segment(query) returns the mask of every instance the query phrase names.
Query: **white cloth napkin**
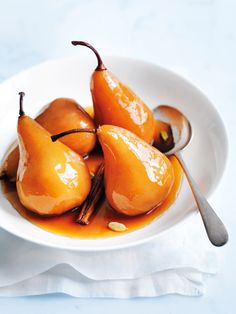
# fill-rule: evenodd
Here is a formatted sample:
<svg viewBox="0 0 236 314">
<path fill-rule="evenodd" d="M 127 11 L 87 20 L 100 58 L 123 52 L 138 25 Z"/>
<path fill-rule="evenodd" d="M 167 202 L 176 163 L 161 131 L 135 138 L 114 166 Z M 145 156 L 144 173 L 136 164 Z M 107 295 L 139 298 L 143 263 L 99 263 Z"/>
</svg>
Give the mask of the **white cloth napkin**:
<svg viewBox="0 0 236 314">
<path fill-rule="evenodd" d="M 194 296 L 202 295 L 204 291 L 204 280 L 207 275 L 216 273 L 217 265 L 215 250 L 209 243 L 206 237 L 199 217 L 194 216 L 186 222 L 177 227 L 168 233 L 164 234 L 154 241 L 132 248 L 107 252 L 91 253 L 81 253 L 49 248 L 34 244 L 16 237 L 0 229 L 0 296 L 22 296 L 52 293 L 64 293 L 78 297 L 109 297 L 126 298 L 142 296 L 156 296 L 173 293 Z"/>
</svg>

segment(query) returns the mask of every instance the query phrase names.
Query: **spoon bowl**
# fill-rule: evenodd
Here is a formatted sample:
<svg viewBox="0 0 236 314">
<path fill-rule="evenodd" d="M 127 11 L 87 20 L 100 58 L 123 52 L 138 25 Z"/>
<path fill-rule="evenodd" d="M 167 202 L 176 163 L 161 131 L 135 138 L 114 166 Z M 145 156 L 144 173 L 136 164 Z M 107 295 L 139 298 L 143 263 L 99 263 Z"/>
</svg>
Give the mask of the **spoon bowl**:
<svg viewBox="0 0 236 314">
<path fill-rule="evenodd" d="M 164 153 L 167 155 L 172 155 L 182 150 L 188 145 L 191 140 L 192 136 L 192 128 L 190 123 L 186 117 L 177 109 L 173 107 L 165 105 L 160 105 L 153 110 L 154 117 L 156 120 L 160 120 L 170 125 L 171 127 L 172 135 L 173 137 L 174 147 Z"/>
<path fill-rule="evenodd" d="M 228 239 L 228 234 L 226 229 L 222 222 L 210 205 L 201 191 L 199 187 L 190 173 L 181 155 L 181 151 L 188 145 L 192 137 L 192 130 L 191 125 L 187 118 L 180 111 L 173 107 L 165 105 L 161 105 L 154 109 L 154 116 L 156 120 L 162 121 L 166 123 L 170 126 L 172 137 L 173 144 L 169 150 L 165 150 L 165 155 L 175 155 L 181 164 L 191 189 L 199 210 L 207 233 L 209 239 L 213 245 L 218 246 L 222 246 L 227 243 Z"/>
</svg>

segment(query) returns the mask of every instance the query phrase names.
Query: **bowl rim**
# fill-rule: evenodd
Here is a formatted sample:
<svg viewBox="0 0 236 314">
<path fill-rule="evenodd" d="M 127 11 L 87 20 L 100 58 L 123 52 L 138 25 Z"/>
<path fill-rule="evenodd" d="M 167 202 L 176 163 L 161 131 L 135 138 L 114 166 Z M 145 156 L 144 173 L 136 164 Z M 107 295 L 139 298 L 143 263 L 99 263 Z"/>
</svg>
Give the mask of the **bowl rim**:
<svg viewBox="0 0 236 314">
<path fill-rule="evenodd" d="M 4 230 L 12 234 L 17 237 L 41 246 L 57 249 L 79 252 L 101 252 L 125 249 L 138 246 L 161 237 L 172 231 L 173 228 L 179 228 L 182 223 L 186 223 L 191 217 L 198 216 L 199 212 L 195 203 L 189 212 L 180 220 L 166 229 L 160 231 L 156 234 L 140 239 L 135 240 L 131 243 L 110 245 L 105 247 L 104 246 L 88 247 L 89 248 L 72 246 L 65 248 L 63 245 L 50 243 L 46 243 L 40 239 L 37 240 L 31 239 L 27 236 L 17 234 L 14 230 L 10 230 L 3 227 L 0 220 L 0 227 Z M 227 133 L 227 129 L 219 113 L 214 105 L 202 89 L 198 87 L 190 80 L 177 73 L 171 69 L 165 67 L 153 62 L 147 61 L 143 59 L 116 55 L 106 55 L 105 53 L 103 59 L 125 60 L 127 62 L 137 62 L 154 67 L 158 70 L 163 71 L 181 81 L 200 94 L 207 102 L 210 108 L 218 118 L 223 135 L 225 148 L 224 163 L 210 191 L 204 195 L 208 198 L 213 194 L 220 183 L 228 163 L 229 145 L 229 141 Z M 78 57 L 71 56 L 67 57 L 49 59 L 34 65 L 24 70 L 17 73 L 0 83 L 0 91 L 5 85 L 30 71 L 39 69 L 53 63 L 70 61 L 86 58 L 86 56 L 82 55 Z M 96 239 L 92 239 L 90 240 L 96 241 Z"/>
</svg>

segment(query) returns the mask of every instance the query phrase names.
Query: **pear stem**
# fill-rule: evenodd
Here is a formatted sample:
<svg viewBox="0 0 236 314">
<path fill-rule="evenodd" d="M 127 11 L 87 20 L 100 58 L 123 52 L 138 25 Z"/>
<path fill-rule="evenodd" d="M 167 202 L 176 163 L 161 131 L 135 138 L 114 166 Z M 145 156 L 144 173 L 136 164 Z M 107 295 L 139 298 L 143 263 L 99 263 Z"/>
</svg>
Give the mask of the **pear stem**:
<svg viewBox="0 0 236 314">
<path fill-rule="evenodd" d="M 92 50 L 95 54 L 97 58 L 98 64 L 97 68 L 94 70 L 98 71 L 101 71 L 106 70 L 106 67 L 105 67 L 101 58 L 98 52 L 93 46 L 86 42 L 82 41 L 74 41 L 70 42 L 75 46 L 79 45 L 87 47 Z"/>
<path fill-rule="evenodd" d="M 21 116 L 25 115 L 23 108 L 23 98 L 25 95 L 25 93 L 23 92 L 19 92 L 20 97 L 19 104 L 19 116 Z"/>
<path fill-rule="evenodd" d="M 77 129 L 73 129 L 54 135 L 51 136 L 52 141 L 54 142 L 61 138 L 62 137 L 63 137 L 70 134 L 79 133 L 91 133 L 96 134 L 96 129 L 88 129 L 84 128 L 81 128 Z"/>
</svg>

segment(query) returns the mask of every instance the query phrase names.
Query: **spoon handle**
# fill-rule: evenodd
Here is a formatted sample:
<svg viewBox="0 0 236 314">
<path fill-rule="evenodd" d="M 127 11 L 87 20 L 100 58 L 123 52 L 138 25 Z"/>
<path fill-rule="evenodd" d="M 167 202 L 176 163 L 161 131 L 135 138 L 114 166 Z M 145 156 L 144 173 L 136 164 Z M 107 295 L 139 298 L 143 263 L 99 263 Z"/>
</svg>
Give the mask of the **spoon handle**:
<svg viewBox="0 0 236 314">
<path fill-rule="evenodd" d="M 227 243 L 228 239 L 228 234 L 226 229 L 224 225 L 220 219 L 214 211 L 202 193 L 199 187 L 191 175 L 180 153 L 175 153 L 175 155 L 181 164 L 193 194 L 202 218 L 208 237 L 212 244 L 216 246 L 222 246 Z"/>
</svg>

